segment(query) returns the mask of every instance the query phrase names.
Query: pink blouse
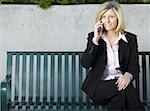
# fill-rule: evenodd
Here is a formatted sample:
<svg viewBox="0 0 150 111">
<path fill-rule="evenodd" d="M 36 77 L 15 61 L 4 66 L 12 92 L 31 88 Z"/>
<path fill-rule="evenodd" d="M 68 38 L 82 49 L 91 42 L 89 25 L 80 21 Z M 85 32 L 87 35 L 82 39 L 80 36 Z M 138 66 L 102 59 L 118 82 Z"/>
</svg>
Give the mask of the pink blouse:
<svg viewBox="0 0 150 111">
<path fill-rule="evenodd" d="M 110 44 L 106 36 L 104 36 L 102 37 L 105 42 L 106 42 L 107 46 L 107 64 L 104 71 L 102 78 L 102 80 L 108 80 L 117 78 L 121 76 L 122 76 L 122 72 L 119 70 L 118 69 L 120 66 L 119 61 L 118 50 L 119 46 L 118 43 L 120 39 L 122 39 L 126 42 L 128 42 L 125 36 L 126 35 L 124 35 L 120 33 L 119 32 L 119 36 L 117 40 L 111 45 Z"/>
</svg>

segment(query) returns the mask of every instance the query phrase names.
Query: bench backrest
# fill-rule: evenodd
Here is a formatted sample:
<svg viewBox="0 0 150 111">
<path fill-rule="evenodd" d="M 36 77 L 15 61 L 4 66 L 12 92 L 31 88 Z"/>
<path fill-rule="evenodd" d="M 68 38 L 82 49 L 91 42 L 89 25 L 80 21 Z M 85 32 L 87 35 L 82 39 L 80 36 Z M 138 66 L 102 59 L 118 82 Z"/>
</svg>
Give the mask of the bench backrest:
<svg viewBox="0 0 150 111">
<path fill-rule="evenodd" d="M 57 107 L 61 107 L 62 104 L 67 105 L 64 107 L 69 107 L 69 103 L 73 107 L 74 107 L 78 104 L 75 103 L 83 103 L 83 93 L 80 89 L 84 78 L 85 78 L 85 73 L 84 76 L 85 70 L 82 66 L 81 67 L 80 61 L 82 54 L 81 52 L 8 52 L 7 55 L 7 78 L 11 78 L 11 85 L 12 83 L 11 92 L 11 102 L 19 101 L 23 104 L 27 102 L 33 103 L 34 102 L 38 104 L 41 102 L 46 104 L 49 101 L 52 108 L 54 106 L 52 105 L 57 103 Z"/>
<path fill-rule="evenodd" d="M 81 86 L 86 75 L 86 71 L 83 68 L 80 63 L 80 60 L 82 56 L 82 52 L 8 52 L 7 55 L 7 78 L 12 80 L 11 81 L 12 86 L 10 91 L 11 95 L 11 102 L 19 101 L 23 104 L 27 102 L 31 103 L 37 103 L 37 104 L 41 103 L 41 102 L 45 104 L 50 103 L 50 107 L 52 108 L 54 104 L 59 108 L 63 104 L 66 109 L 70 105 L 74 108 L 75 108 L 77 104 L 81 109 L 86 103 L 87 107 L 90 107 L 90 102 L 89 98 L 85 96 L 81 90 Z M 143 102 L 145 102 L 150 101 L 150 69 L 150 53 L 140 52 L 139 55 L 140 55 L 140 59 L 141 73 L 138 81 L 135 82 L 136 87 L 138 88 L 140 97 Z"/>
</svg>

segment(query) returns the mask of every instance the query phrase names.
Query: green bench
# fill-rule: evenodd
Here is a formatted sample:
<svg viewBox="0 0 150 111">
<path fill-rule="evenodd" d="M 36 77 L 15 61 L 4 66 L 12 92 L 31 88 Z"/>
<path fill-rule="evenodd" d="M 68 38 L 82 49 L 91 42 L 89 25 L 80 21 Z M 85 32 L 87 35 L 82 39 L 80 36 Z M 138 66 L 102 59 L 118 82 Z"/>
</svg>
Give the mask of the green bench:
<svg viewBox="0 0 150 111">
<path fill-rule="evenodd" d="M 6 79 L 1 82 L 1 111 L 26 110 L 38 110 L 42 111 L 51 110 L 75 110 L 73 111 L 80 110 L 80 111 L 87 110 L 105 110 L 105 107 L 101 106 L 95 106 L 87 96 L 81 91 L 81 86 L 86 75 L 86 70 L 81 66 L 80 61 L 83 52 L 7 52 L 7 66 Z M 139 95 L 143 103 L 147 109 L 150 108 L 150 52 L 139 52 L 141 71 L 142 75 L 140 75 L 139 80 L 135 81 L 135 85 L 139 91 Z"/>
</svg>

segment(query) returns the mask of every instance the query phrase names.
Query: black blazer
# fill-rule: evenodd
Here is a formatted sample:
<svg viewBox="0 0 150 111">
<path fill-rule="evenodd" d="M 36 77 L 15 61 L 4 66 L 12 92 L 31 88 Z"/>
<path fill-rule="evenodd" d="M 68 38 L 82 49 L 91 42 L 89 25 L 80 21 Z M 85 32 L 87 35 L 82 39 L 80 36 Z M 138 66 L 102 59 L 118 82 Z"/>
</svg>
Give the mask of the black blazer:
<svg viewBox="0 0 150 111">
<path fill-rule="evenodd" d="M 87 75 L 82 85 L 82 87 L 81 89 L 88 95 L 92 98 L 94 97 L 94 93 L 96 86 L 101 79 L 101 78 L 107 62 L 107 58 L 106 43 L 102 38 L 100 38 L 99 43 L 99 45 L 95 45 L 92 41 L 93 35 L 94 37 L 94 32 L 92 32 L 88 34 L 88 41 L 86 49 L 83 54 L 82 58 L 81 59 L 81 63 L 84 68 L 88 69 Z M 125 72 L 129 72 L 133 75 L 133 79 L 137 78 L 140 70 L 138 58 L 138 49 L 136 35 L 132 34 L 128 32 L 124 32 L 125 36 L 128 42 L 128 43 L 126 42 L 121 39 L 119 41 L 119 49 L 118 53 L 119 55 L 119 59 L 120 69 L 123 75 Z"/>
</svg>

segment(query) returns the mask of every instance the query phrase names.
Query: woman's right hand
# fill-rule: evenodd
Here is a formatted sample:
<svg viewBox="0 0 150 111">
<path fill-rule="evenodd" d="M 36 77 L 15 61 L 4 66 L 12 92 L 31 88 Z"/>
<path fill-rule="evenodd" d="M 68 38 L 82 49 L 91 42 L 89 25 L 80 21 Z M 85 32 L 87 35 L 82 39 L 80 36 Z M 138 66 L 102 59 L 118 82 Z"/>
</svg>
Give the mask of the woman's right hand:
<svg viewBox="0 0 150 111">
<path fill-rule="evenodd" d="M 101 20 L 99 21 L 95 24 L 94 33 L 93 42 L 98 45 L 98 42 L 103 33 L 103 24 Z"/>
</svg>

